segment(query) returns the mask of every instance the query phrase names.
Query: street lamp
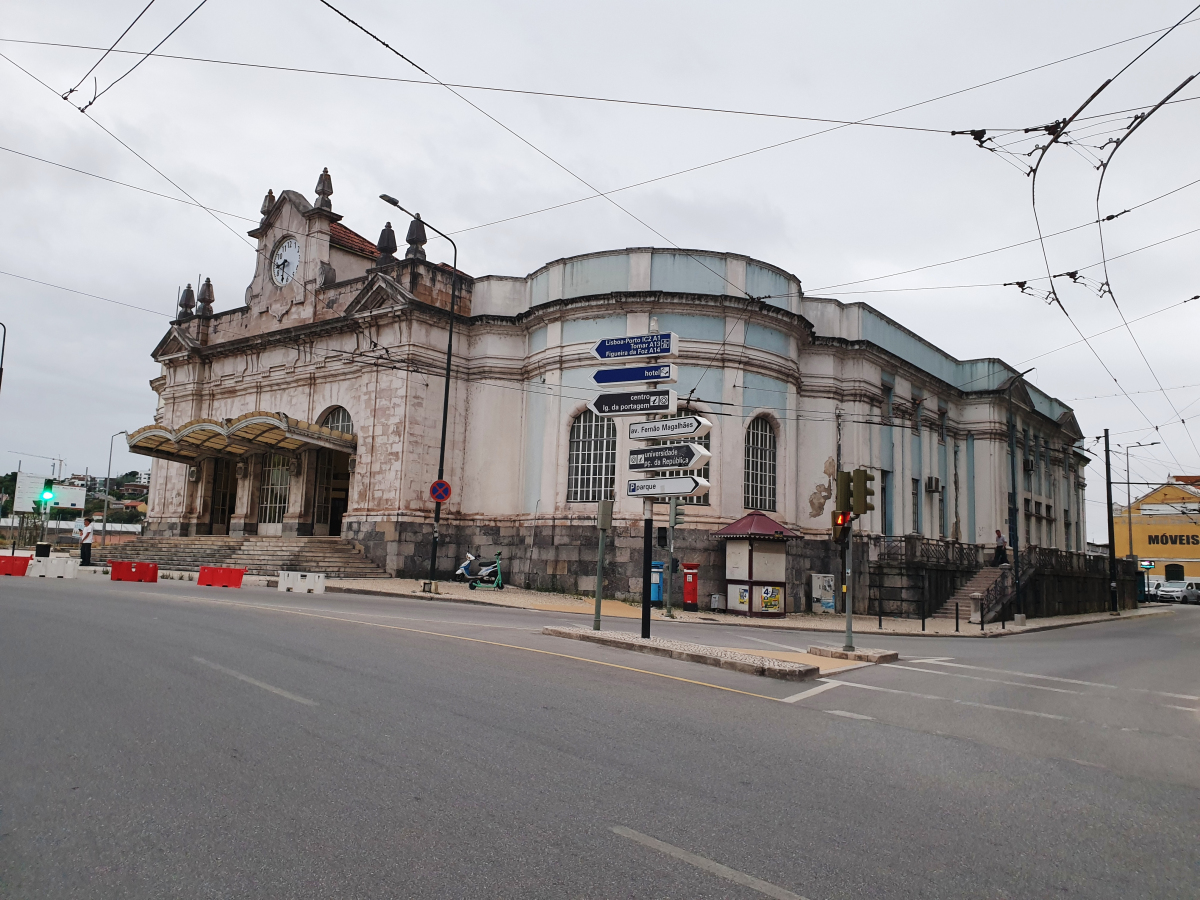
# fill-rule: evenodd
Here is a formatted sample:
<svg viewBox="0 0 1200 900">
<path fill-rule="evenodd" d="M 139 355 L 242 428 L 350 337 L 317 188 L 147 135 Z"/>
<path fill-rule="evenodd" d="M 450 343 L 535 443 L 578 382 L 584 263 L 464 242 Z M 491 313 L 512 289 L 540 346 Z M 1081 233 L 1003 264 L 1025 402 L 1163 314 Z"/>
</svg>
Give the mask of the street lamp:
<svg viewBox="0 0 1200 900">
<path fill-rule="evenodd" d="M 1132 512 L 1131 508 L 1132 504 L 1131 495 L 1132 489 L 1130 481 L 1130 474 L 1129 451 L 1133 448 L 1154 446 L 1160 444 L 1160 440 L 1149 443 L 1136 443 L 1132 445 L 1127 445 L 1125 449 L 1126 461 L 1127 512 L 1127 524 L 1129 540 L 1129 557 L 1133 557 L 1134 553 L 1132 531 Z"/>
<path fill-rule="evenodd" d="M 1018 489 L 1016 459 L 1016 439 L 1015 416 L 1013 412 L 1011 392 L 1014 385 L 1028 373 L 1034 371 L 1036 367 L 1031 368 L 1017 374 L 1010 379 L 1006 393 L 1008 405 L 1010 465 L 1011 487 L 1009 513 L 1009 542 L 1013 552 L 1013 567 L 1016 605 L 1020 614 L 1024 615 L 1020 578 L 1018 514 Z"/>
<path fill-rule="evenodd" d="M 381 194 L 379 198 L 410 216 L 450 242 L 453 249 L 453 267 L 452 288 L 445 369 L 445 379 L 437 480 L 442 482 L 444 475 L 444 463 L 445 457 L 453 342 L 456 306 L 459 287 L 459 271 L 457 265 L 457 245 L 449 236 L 416 214 L 410 212 L 400 205 L 397 199 L 386 194 Z M 435 508 L 430 565 L 430 581 L 436 581 L 437 557 L 442 501 L 435 499 Z"/>
<path fill-rule="evenodd" d="M 113 450 L 113 441 L 115 437 L 121 434 L 129 434 L 123 430 L 113 434 L 110 438 L 110 451 L 108 461 L 108 468 L 106 476 L 105 491 L 104 511 L 102 531 L 102 547 L 106 547 L 107 543 L 107 532 L 109 501 L 111 478 L 111 466 Z"/>
<path fill-rule="evenodd" d="M 3 329 L 3 333 L 0 336 L 0 385 L 2 385 L 3 373 L 3 366 L 6 343 L 7 329 L 5 324 L 0 321 L 0 329 Z"/>
</svg>

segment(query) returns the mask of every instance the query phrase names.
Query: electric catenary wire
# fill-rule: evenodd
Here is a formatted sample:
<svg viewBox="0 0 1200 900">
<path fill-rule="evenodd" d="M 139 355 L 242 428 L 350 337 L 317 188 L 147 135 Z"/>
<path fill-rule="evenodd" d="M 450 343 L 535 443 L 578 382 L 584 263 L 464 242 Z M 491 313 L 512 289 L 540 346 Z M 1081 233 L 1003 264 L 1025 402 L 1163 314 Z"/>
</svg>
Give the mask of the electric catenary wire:
<svg viewBox="0 0 1200 900">
<path fill-rule="evenodd" d="M 69 99 L 70 95 L 76 92 L 80 86 L 110 54 L 114 52 L 117 45 L 129 32 L 150 8 L 156 0 L 150 0 L 147 4 L 111 45 L 73 87 L 60 96 L 64 99 Z M 88 48 L 92 49 L 102 49 L 100 48 Z"/>
</svg>

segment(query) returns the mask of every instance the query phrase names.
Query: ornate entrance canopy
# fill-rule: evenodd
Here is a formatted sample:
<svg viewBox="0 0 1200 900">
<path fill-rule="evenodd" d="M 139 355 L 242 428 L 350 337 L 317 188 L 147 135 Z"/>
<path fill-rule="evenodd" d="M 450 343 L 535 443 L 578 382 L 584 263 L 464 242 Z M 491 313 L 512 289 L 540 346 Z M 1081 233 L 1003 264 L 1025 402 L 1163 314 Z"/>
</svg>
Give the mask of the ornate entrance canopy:
<svg viewBox="0 0 1200 900">
<path fill-rule="evenodd" d="M 272 452 L 294 457 L 303 450 L 321 448 L 355 453 L 357 436 L 292 418 L 281 412 L 254 411 L 229 420 L 195 419 L 174 430 L 160 425 L 145 426 L 127 435 L 128 449 L 134 453 L 192 465 L 203 458 L 218 457 L 237 459 L 256 452 Z"/>
</svg>

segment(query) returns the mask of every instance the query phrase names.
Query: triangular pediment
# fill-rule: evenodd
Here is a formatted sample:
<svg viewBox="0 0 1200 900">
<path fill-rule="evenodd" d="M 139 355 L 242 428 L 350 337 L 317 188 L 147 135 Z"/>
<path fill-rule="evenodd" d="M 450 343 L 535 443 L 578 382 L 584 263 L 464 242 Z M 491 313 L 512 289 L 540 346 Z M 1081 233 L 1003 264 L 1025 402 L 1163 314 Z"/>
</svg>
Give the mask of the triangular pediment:
<svg viewBox="0 0 1200 900">
<path fill-rule="evenodd" d="M 357 295 L 353 298 L 344 310 L 343 315 L 349 316 L 384 308 L 399 306 L 407 306 L 417 298 L 405 289 L 392 277 L 382 272 L 375 272 L 369 278 L 367 282 Z"/>
<path fill-rule="evenodd" d="M 160 341 L 151 354 L 153 359 L 157 359 L 187 352 L 199 346 L 197 342 L 180 330 L 177 325 L 172 324 L 169 330 Z"/>
<path fill-rule="evenodd" d="M 280 216 L 285 208 L 289 204 L 302 214 L 312 210 L 312 204 L 299 192 L 290 189 L 282 191 L 272 207 L 262 219 L 258 227 L 247 232 L 251 237 L 259 237 L 267 232 Z"/>
<path fill-rule="evenodd" d="M 1084 436 L 1075 414 L 1071 410 L 1067 410 L 1058 417 L 1057 422 L 1069 435 L 1077 440 Z"/>
</svg>

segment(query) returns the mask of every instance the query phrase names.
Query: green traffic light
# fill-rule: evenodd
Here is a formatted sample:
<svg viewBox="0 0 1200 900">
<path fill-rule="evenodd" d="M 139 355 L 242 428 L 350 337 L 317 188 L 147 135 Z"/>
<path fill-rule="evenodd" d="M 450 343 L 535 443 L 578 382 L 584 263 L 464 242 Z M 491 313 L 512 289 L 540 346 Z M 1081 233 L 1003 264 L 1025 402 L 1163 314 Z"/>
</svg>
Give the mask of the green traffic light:
<svg viewBox="0 0 1200 900">
<path fill-rule="evenodd" d="M 53 499 L 53 493 L 49 491 L 43 491 L 42 496 L 42 500 L 48 500 Z"/>
</svg>

